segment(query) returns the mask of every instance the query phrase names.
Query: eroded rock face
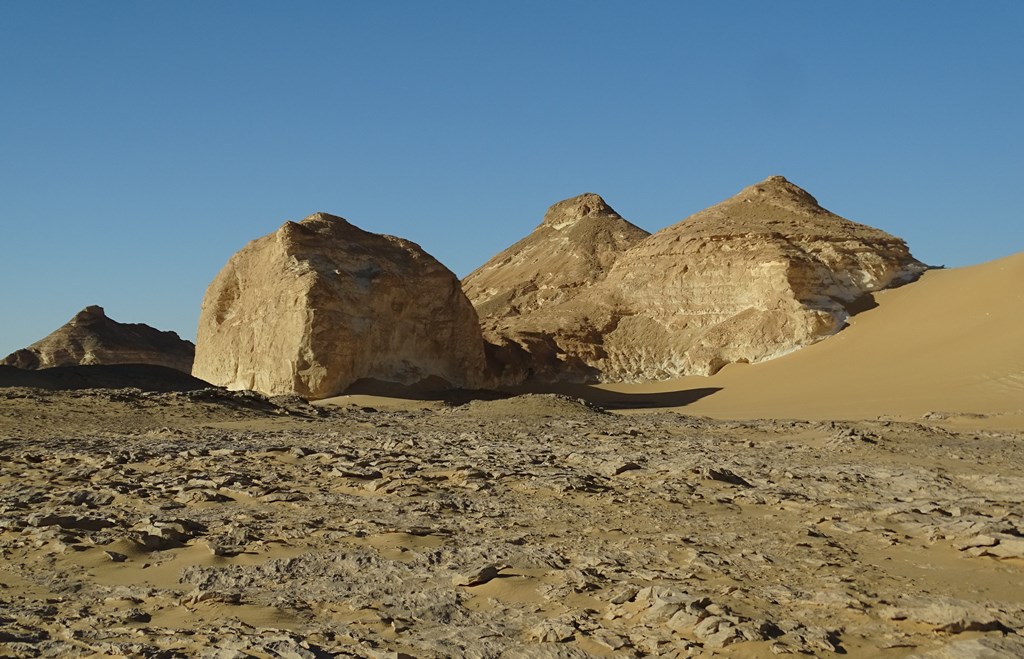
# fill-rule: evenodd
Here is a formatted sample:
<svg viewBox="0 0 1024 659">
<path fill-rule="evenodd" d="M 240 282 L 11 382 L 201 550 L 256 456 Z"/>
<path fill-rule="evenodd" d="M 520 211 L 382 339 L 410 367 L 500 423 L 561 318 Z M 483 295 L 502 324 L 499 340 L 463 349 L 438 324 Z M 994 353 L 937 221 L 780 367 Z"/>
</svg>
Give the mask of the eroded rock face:
<svg viewBox="0 0 1024 659">
<path fill-rule="evenodd" d="M 0 364 L 25 369 L 38 369 L 64 366 L 143 364 L 169 367 L 187 373 L 191 371 L 195 347 L 191 342 L 181 339 L 176 332 L 158 330 L 144 324 L 130 324 L 120 323 L 107 317 L 102 307 L 93 305 L 87 307 L 78 313 L 67 323 L 39 341 L 4 358 Z"/>
<path fill-rule="evenodd" d="M 847 307 L 867 293 L 916 278 L 926 267 L 911 256 L 903 240 L 876 229 L 847 220 L 823 209 L 811 195 L 780 176 L 773 176 L 721 203 L 654 234 L 620 259 L 606 281 L 613 294 L 628 302 L 616 329 L 604 336 L 609 355 L 601 370 L 618 379 L 665 378 L 688 374 L 710 375 L 727 363 L 765 361 L 838 332 L 849 315 Z M 649 355 L 637 356 L 634 345 L 649 345 Z"/>
<path fill-rule="evenodd" d="M 588 193 L 556 203 L 548 209 L 541 224 L 528 236 L 497 255 L 465 278 L 463 285 L 486 325 L 500 327 L 502 318 L 527 314 L 571 299 L 603 279 L 620 254 L 650 234 L 623 219 L 599 195 Z"/>
<path fill-rule="evenodd" d="M 443 380 L 446 386 L 479 387 L 484 369 L 483 346 L 477 316 L 453 274 L 416 244 L 399 238 L 365 232 L 341 218 L 319 212 L 298 223 L 286 222 L 278 231 L 253 241 L 233 256 L 210 285 L 203 302 L 197 338 L 195 376 L 230 389 L 250 389 L 269 394 L 297 393 L 314 399 L 340 393 L 355 382 L 365 378 L 410 385 L 426 380 Z"/>
<path fill-rule="evenodd" d="M 483 268 L 466 279 L 466 288 L 480 312 L 492 343 L 514 343 L 523 361 L 546 365 L 532 372 L 505 370 L 506 380 L 532 376 L 550 380 L 635 381 L 714 373 L 727 363 L 765 361 L 821 339 L 843 327 L 850 305 L 867 293 L 916 278 L 927 267 L 913 258 L 902 240 L 879 230 L 846 220 L 822 208 L 811 195 L 780 176 L 773 176 L 721 203 L 654 234 L 611 252 L 608 265 L 564 293 L 551 304 L 531 307 L 498 304 L 483 295 L 477 280 L 485 273 L 494 281 L 498 277 Z M 520 266 L 521 289 L 546 278 L 542 267 L 531 275 L 528 267 Z M 525 241 L 540 240 L 544 224 Z M 548 241 L 552 251 L 571 241 Z"/>
<path fill-rule="evenodd" d="M 571 372 L 580 380 L 592 377 L 594 356 L 586 348 L 600 342 L 594 331 L 614 316 L 612 301 L 601 296 L 586 296 L 587 292 L 603 281 L 619 256 L 651 234 L 622 218 L 599 195 L 587 193 L 558 203 L 548 209 L 541 223 L 531 234 L 494 257 L 464 279 L 463 288 L 479 312 L 484 335 L 488 342 L 491 367 L 505 382 L 516 382 L 533 377 L 555 381 Z M 575 304 L 582 299 L 586 300 L 582 307 Z"/>
</svg>

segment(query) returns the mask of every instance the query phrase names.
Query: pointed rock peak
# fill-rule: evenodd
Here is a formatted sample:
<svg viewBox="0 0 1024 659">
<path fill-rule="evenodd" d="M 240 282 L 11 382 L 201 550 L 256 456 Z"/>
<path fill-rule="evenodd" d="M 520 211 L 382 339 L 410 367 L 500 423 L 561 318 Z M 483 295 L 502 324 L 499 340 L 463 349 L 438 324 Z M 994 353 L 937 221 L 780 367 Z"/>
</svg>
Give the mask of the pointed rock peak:
<svg viewBox="0 0 1024 659">
<path fill-rule="evenodd" d="M 734 199 L 745 202 L 761 201 L 778 205 L 820 208 L 816 199 L 808 192 L 779 175 L 774 175 L 742 190 Z"/>
<path fill-rule="evenodd" d="M 546 212 L 541 226 L 546 226 L 558 230 L 572 225 L 585 218 L 593 216 L 604 216 L 621 217 L 599 195 L 592 193 L 585 193 L 578 196 L 561 201 L 551 206 Z"/>
<path fill-rule="evenodd" d="M 307 227 L 317 231 L 321 231 L 325 229 L 334 232 L 339 231 L 362 230 L 357 227 L 344 218 L 333 214 L 322 212 L 317 212 L 302 220 L 298 225 L 303 227 Z"/>
<path fill-rule="evenodd" d="M 95 305 L 91 305 L 86 307 L 75 315 L 70 322 L 73 324 L 85 324 L 105 320 L 106 318 L 104 310 L 101 306 Z"/>
<path fill-rule="evenodd" d="M 316 212 L 297 222 L 289 220 L 283 223 L 276 234 L 280 237 L 290 240 L 300 240 L 312 238 L 318 234 L 329 233 L 335 235 L 343 235 L 357 232 L 361 234 L 365 232 L 341 217 L 325 212 Z"/>
<path fill-rule="evenodd" d="M 339 216 L 324 212 L 318 211 L 305 218 L 302 222 L 305 223 L 321 222 L 325 221 L 334 222 L 342 222 L 348 224 L 347 220 Z"/>
</svg>

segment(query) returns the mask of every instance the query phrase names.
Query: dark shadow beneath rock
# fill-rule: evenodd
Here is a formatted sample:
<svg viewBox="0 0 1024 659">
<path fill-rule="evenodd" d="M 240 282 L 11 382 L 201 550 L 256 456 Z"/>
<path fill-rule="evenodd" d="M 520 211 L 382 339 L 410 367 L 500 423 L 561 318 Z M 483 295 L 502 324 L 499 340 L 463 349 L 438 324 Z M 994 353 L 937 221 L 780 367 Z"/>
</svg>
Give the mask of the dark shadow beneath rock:
<svg viewBox="0 0 1024 659">
<path fill-rule="evenodd" d="M 138 364 L 69 366 L 33 370 L 22 369 L 10 366 L 0 366 L 0 387 L 27 387 L 54 390 L 70 390 L 99 388 L 108 389 L 134 388 L 155 392 L 192 391 L 214 387 L 209 383 L 169 367 Z"/>
</svg>

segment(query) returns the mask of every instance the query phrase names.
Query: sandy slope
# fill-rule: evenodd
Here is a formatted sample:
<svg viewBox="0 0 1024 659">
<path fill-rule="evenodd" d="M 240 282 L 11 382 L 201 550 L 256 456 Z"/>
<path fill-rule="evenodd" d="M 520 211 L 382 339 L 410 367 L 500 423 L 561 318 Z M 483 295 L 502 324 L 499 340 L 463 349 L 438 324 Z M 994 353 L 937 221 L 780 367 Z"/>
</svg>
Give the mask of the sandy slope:
<svg viewBox="0 0 1024 659">
<path fill-rule="evenodd" d="M 731 365 L 713 377 L 692 377 L 646 385 L 607 385 L 600 387 L 605 401 L 642 404 L 647 396 L 653 405 L 671 405 L 674 394 L 686 412 L 724 418 L 874 418 L 880 415 L 908 418 L 931 412 L 976 413 L 1021 418 L 1024 407 L 1024 266 L 1024 253 L 963 269 L 929 271 L 915 284 L 875 294 L 876 307 L 852 317 L 848 328 L 822 342 L 773 361 L 755 365 Z"/>
</svg>

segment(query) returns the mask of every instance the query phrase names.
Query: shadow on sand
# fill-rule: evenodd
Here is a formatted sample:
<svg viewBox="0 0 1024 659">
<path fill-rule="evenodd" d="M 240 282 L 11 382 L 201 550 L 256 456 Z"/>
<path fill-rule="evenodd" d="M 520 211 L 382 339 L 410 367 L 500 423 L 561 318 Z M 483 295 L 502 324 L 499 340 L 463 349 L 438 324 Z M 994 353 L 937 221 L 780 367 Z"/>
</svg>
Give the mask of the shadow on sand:
<svg viewBox="0 0 1024 659">
<path fill-rule="evenodd" d="M 35 370 L 23 369 L 10 366 L 0 365 L 0 387 L 25 387 L 51 390 L 108 389 L 137 388 L 145 391 L 164 392 L 182 392 L 214 388 L 211 384 L 175 369 L 156 365 L 134 364 L 116 365 L 87 365 L 54 367 Z"/>
<path fill-rule="evenodd" d="M 544 388 L 533 387 L 528 390 L 518 390 L 514 393 L 554 393 L 579 398 L 606 409 L 648 409 L 682 407 L 722 390 L 722 387 L 704 387 L 662 392 L 638 393 L 630 393 L 605 390 L 591 385 L 577 384 L 559 384 Z"/>
<path fill-rule="evenodd" d="M 720 391 L 723 387 L 706 387 L 664 392 L 640 393 L 628 393 L 604 390 L 595 386 L 582 384 L 534 384 L 501 390 L 473 390 L 445 388 L 443 382 L 424 382 L 409 386 L 369 379 L 363 379 L 350 386 L 343 394 L 348 395 L 358 394 L 421 401 L 439 401 L 452 405 L 461 405 L 477 400 L 499 400 L 526 394 L 555 394 L 577 398 L 606 409 L 649 409 L 682 407 Z"/>
</svg>

